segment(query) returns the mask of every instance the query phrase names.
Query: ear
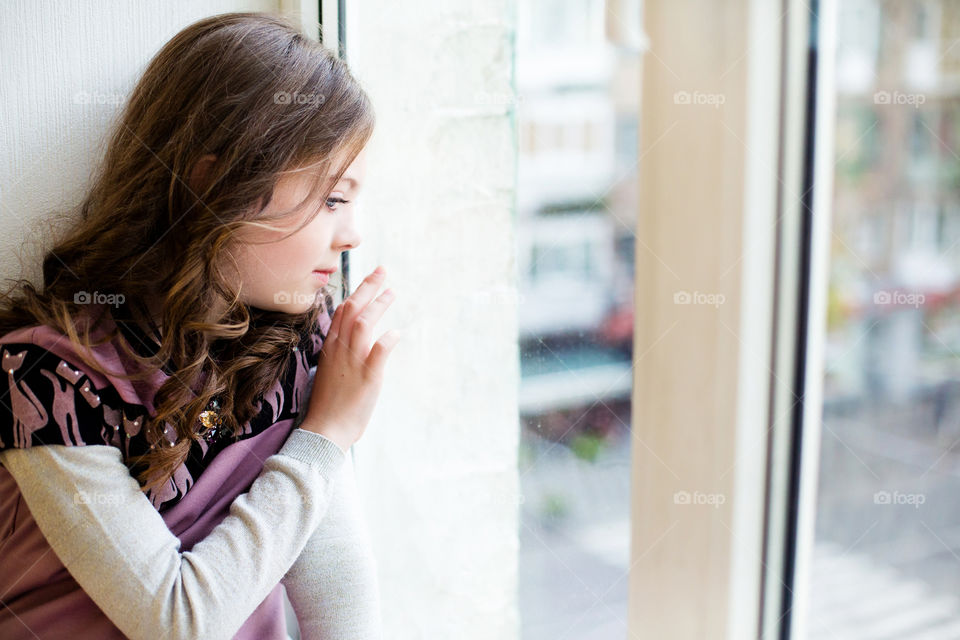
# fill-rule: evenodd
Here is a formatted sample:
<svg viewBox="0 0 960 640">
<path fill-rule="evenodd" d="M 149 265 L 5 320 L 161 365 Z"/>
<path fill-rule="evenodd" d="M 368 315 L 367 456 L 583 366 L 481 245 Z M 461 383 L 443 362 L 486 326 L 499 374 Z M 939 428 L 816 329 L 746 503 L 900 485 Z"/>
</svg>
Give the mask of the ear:
<svg viewBox="0 0 960 640">
<path fill-rule="evenodd" d="M 216 156 L 212 154 L 207 154 L 196 160 L 190 173 L 189 184 L 191 190 L 199 196 L 202 192 L 206 190 L 209 171 L 211 167 L 216 161 Z"/>
</svg>

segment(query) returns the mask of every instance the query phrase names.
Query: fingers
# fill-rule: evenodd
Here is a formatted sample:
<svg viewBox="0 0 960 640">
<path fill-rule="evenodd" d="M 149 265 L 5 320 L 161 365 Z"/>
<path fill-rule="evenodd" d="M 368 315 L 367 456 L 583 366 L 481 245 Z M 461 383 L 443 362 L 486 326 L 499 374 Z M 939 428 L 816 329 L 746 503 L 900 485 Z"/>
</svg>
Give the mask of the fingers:
<svg viewBox="0 0 960 640">
<path fill-rule="evenodd" d="M 373 346 L 367 362 L 369 369 L 378 374 L 384 369 L 387 357 L 400 340 L 402 335 L 399 330 L 388 330 Z"/>
<path fill-rule="evenodd" d="M 353 325 L 349 344 L 352 351 L 358 353 L 365 353 L 374 327 L 380 319 L 387 308 L 395 298 L 393 291 L 388 288 L 375 300 L 369 304 L 357 318 Z"/>
<path fill-rule="evenodd" d="M 381 273 L 373 272 L 367 276 L 341 306 L 343 309 L 341 313 L 341 323 L 337 329 L 337 335 L 342 342 L 350 345 L 353 325 L 357 317 L 367 306 L 374 296 L 385 276 L 385 270 L 380 266 Z"/>
<path fill-rule="evenodd" d="M 331 324 L 326 335 L 324 342 L 335 340 L 339 333 L 343 314 L 343 304 L 339 304 L 335 310 L 331 320 Z"/>
</svg>

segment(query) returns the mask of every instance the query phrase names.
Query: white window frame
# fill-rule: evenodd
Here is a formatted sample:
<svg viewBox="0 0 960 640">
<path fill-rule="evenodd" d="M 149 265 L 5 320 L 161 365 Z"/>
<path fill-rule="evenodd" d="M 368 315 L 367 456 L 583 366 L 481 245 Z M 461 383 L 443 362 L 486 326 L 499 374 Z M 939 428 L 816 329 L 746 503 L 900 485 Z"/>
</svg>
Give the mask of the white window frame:
<svg viewBox="0 0 960 640">
<path fill-rule="evenodd" d="M 743 0 L 706 4 L 692 0 L 646 0 L 644 25 L 652 46 L 644 57 L 641 126 L 641 209 L 637 228 L 635 365 L 632 426 L 634 437 L 629 631 L 634 637 L 705 638 L 801 638 L 815 510 L 832 170 L 834 0 L 820 1 L 813 188 L 806 206 L 813 207 L 809 268 L 801 274 L 804 167 L 810 4 L 796 0 Z M 673 304 L 676 290 L 722 293 L 728 302 L 718 307 Z M 726 102 L 712 114 L 696 104 L 677 104 L 676 92 L 722 94 Z M 726 499 L 718 506 L 678 502 L 677 491 L 708 493 Z M 802 286 L 808 295 L 806 331 L 801 331 Z"/>
</svg>

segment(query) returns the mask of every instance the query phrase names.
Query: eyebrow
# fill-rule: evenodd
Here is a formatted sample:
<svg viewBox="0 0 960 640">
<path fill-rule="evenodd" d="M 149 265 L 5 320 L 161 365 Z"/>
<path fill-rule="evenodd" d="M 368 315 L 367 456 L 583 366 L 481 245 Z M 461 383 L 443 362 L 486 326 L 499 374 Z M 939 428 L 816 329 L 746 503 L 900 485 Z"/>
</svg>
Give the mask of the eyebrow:
<svg viewBox="0 0 960 640">
<path fill-rule="evenodd" d="M 347 177 L 345 176 L 340 178 L 340 182 L 346 182 L 350 184 L 351 188 L 355 188 L 357 185 L 357 183 L 355 179 L 351 177 Z"/>
</svg>

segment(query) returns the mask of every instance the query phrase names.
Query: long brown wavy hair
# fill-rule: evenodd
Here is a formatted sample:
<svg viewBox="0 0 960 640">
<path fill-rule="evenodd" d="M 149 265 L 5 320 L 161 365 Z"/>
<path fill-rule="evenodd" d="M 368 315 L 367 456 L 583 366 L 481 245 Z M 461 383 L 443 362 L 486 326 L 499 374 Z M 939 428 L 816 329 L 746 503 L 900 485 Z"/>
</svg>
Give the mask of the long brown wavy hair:
<svg viewBox="0 0 960 640">
<path fill-rule="evenodd" d="M 83 362 L 104 374 L 133 380 L 147 378 L 161 367 L 172 372 L 154 397 L 155 415 L 146 419 L 147 441 L 159 439 L 166 423 L 177 429 L 174 446 L 156 446 L 126 465 L 144 469 L 136 475 L 144 492 L 168 481 L 197 439 L 198 417 L 213 397 L 219 397 L 225 433 L 235 436 L 258 411 L 258 400 L 286 373 L 291 348 L 316 328 L 323 306 L 315 305 L 302 314 L 264 313 L 269 322 L 250 322 L 253 309 L 239 300 L 239 286 L 224 276 L 235 234 L 246 225 L 264 228 L 292 212 L 266 217 L 263 211 L 279 178 L 288 172 L 307 170 L 318 177 L 304 203 L 325 199 L 372 135 L 375 119 L 371 102 L 343 61 L 321 43 L 304 35 L 288 18 L 280 14 L 247 12 L 220 14 L 197 21 L 180 31 L 154 56 L 112 127 L 105 152 L 72 224 L 43 256 L 41 291 L 22 278 L 0 296 L 0 336 L 24 326 L 50 325 L 69 337 Z M 121 340 L 117 342 L 138 367 L 133 373 L 107 371 L 85 350 L 116 338 L 118 330 L 93 343 L 91 335 L 101 322 L 82 322 L 85 305 L 75 302 L 76 292 L 106 292 L 123 295 L 124 312 L 147 335 L 158 332 L 153 316 L 162 318 L 162 339 L 155 357 L 143 358 Z M 198 159 L 210 153 L 216 158 L 205 173 L 192 173 Z"/>
</svg>

